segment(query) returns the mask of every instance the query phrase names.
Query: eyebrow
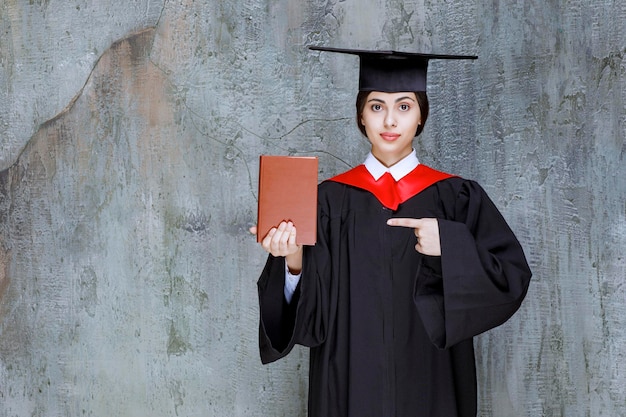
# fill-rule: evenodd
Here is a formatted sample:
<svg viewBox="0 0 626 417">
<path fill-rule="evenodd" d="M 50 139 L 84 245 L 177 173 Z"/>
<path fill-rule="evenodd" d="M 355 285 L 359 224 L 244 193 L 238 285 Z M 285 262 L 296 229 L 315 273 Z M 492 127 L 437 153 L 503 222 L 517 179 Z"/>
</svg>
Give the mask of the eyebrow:
<svg viewBox="0 0 626 417">
<path fill-rule="evenodd" d="M 397 103 L 404 100 L 408 100 L 407 99 L 413 102 L 415 102 L 417 101 L 408 96 L 404 96 L 395 100 L 395 103 Z M 381 103 L 383 103 L 384 105 L 385 101 L 384 100 L 376 98 L 372 98 L 367 101 L 368 103 L 373 101 Z"/>
</svg>

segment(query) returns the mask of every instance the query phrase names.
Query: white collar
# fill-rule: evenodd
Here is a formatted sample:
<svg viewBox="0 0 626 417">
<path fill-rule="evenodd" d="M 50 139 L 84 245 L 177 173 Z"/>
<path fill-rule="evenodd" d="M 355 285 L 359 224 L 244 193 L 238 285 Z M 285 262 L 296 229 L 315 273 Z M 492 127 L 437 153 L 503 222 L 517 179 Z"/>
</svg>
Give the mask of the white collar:
<svg viewBox="0 0 626 417">
<path fill-rule="evenodd" d="M 390 167 L 387 167 L 383 164 L 370 152 L 367 157 L 364 163 L 366 168 L 376 181 L 387 172 L 390 172 L 395 181 L 398 181 L 413 170 L 419 165 L 419 161 L 416 155 L 416 151 L 414 150 L 407 156 Z"/>
</svg>

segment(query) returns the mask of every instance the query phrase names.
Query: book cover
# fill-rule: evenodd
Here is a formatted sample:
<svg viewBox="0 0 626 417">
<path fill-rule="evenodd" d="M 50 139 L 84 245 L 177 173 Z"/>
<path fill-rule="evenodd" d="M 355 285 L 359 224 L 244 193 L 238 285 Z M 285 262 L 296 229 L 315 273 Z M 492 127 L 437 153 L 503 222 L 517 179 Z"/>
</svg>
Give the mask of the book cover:
<svg viewBox="0 0 626 417">
<path fill-rule="evenodd" d="M 296 243 L 313 246 L 316 242 L 317 203 L 318 167 L 318 157 L 279 156 L 261 155 L 260 159 L 259 176 L 257 239 L 259 243 L 267 234 L 271 228 L 276 227 L 283 221 L 292 221 L 297 230 Z"/>
</svg>

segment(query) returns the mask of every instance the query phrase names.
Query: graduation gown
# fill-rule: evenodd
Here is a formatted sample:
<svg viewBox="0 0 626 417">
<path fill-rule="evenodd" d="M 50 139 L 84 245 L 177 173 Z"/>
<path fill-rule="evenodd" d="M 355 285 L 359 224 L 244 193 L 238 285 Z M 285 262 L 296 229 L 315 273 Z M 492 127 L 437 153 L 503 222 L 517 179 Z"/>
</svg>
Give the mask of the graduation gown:
<svg viewBox="0 0 626 417">
<path fill-rule="evenodd" d="M 258 283 L 260 307 L 260 350 L 262 362 L 268 363 L 286 356 L 296 343 L 310 347 L 309 391 L 308 412 L 310 417 L 476 417 L 476 374 L 472 337 L 503 323 L 517 310 L 526 294 L 531 274 L 520 244 L 491 200 L 476 182 L 456 177 L 435 175 L 432 185 L 424 184 L 395 202 L 365 184 L 339 177 L 319 184 L 317 245 L 304 247 L 303 273 L 291 303 L 286 303 L 283 292 L 285 275 L 284 258 L 269 256 Z M 425 256 L 415 250 L 416 239 L 413 229 L 387 226 L 386 222 L 391 217 L 438 218 L 442 257 Z"/>
</svg>

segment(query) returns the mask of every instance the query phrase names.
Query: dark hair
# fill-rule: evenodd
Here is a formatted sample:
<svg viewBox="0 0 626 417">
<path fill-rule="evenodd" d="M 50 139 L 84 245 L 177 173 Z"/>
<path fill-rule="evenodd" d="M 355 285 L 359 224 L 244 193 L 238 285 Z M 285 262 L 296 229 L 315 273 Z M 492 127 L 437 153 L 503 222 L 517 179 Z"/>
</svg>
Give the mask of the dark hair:
<svg viewBox="0 0 626 417">
<path fill-rule="evenodd" d="M 421 115 L 421 121 L 414 136 L 418 136 L 423 131 L 429 112 L 429 105 L 426 92 L 413 92 L 416 96 Z M 365 107 L 367 97 L 371 91 L 359 91 L 356 100 L 356 117 L 357 125 L 362 134 L 367 137 L 365 128 L 361 122 L 362 114 Z"/>
</svg>

